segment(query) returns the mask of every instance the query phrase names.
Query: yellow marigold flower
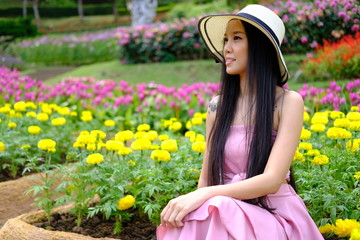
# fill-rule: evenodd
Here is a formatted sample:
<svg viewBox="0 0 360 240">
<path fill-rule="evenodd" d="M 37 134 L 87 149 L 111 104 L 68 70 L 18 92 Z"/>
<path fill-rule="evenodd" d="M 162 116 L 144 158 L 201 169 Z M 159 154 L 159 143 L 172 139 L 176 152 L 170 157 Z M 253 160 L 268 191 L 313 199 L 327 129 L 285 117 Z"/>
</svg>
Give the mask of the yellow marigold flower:
<svg viewBox="0 0 360 240">
<path fill-rule="evenodd" d="M 98 164 L 104 161 L 104 158 L 102 154 L 98 153 L 96 153 L 88 155 L 87 159 L 86 157 L 86 162 L 89 164 Z"/>
<path fill-rule="evenodd" d="M 332 119 L 344 118 L 345 116 L 346 115 L 342 112 L 338 111 L 331 111 L 330 116 L 331 120 Z"/>
<path fill-rule="evenodd" d="M 346 116 L 346 118 L 350 120 L 351 121 L 360 121 L 360 112 L 349 112 Z"/>
<path fill-rule="evenodd" d="M 118 150 L 118 154 L 121 155 L 128 155 L 132 153 L 132 152 L 131 148 L 126 147 L 122 147 Z"/>
<path fill-rule="evenodd" d="M 115 136 L 115 140 L 125 142 L 132 139 L 134 137 L 134 133 L 133 132 L 129 130 L 124 130 L 126 131 L 121 131 L 116 134 Z"/>
<path fill-rule="evenodd" d="M 70 114 L 70 116 L 78 116 L 78 113 L 74 111 L 71 111 Z"/>
<path fill-rule="evenodd" d="M 23 145 L 22 144 L 21 149 L 28 149 L 32 147 L 29 145 Z"/>
<path fill-rule="evenodd" d="M 312 144 L 307 142 L 301 142 L 299 145 L 298 149 L 299 147 L 299 149 L 308 150 L 312 149 Z"/>
<path fill-rule="evenodd" d="M 350 121 L 349 129 L 355 131 L 360 131 L 360 121 L 352 121 L 351 123 Z"/>
<path fill-rule="evenodd" d="M 205 120 L 207 117 L 207 112 L 203 113 L 202 112 L 201 118 L 203 118 Z"/>
<path fill-rule="evenodd" d="M 310 156 L 316 156 L 320 155 L 320 151 L 317 149 L 312 149 L 308 150 L 305 154 L 305 155 Z"/>
<path fill-rule="evenodd" d="M 24 116 L 19 112 L 16 112 L 15 117 L 16 117 L 20 118 Z"/>
<path fill-rule="evenodd" d="M 37 119 L 40 121 L 48 121 L 49 117 L 50 116 L 46 113 L 42 112 L 43 113 L 39 113 L 37 116 Z"/>
<path fill-rule="evenodd" d="M 319 227 L 319 230 L 321 234 L 329 234 L 333 232 L 333 225 L 332 225 L 328 223 L 324 225 Z"/>
<path fill-rule="evenodd" d="M 90 136 L 91 135 L 98 139 L 105 139 L 106 137 L 106 133 L 100 130 L 93 130 L 90 132 Z"/>
<path fill-rule="evenodd" d="M 310 130 L 314 131 L 315 132 L 324 132 L 326 130 L 326 126 L 323 124 L 312 124 L 310 128 Z"/>
<path fill-rule="evenodd" d="M 128 163 L 130 165 L 135 166 L 136 164 L 133 160 L 129 160 Z"/>
<path fill-rule="evenodd" d="M 193 117 L 202 118 L 202 113 L 198 112 L 194 113 Z"/>
<path fill-rule="evenodd" d="M 322 124 L 326 125 L 328 122 L 328 118 L 323 116 L 314 116 L 311 120 L 311 124 Z"/>
<path fill-rule="evenodd" d="M 201 125 L 203 123 L 203 119 L 200 117 L 193 117 L 191 120 L 191 124 L 194 125 Z"/>
<path fill-rule="evenodd" d="M 10 110 L 8 114 L 9 117 L 11 118 L 16 116 L 16 112 L 14 110 Z"/>
<path fill-rule="evenodd" d="M 73 145 L 74 149 L 75 148 L 85 147 L 85 144 L 77 141 L 75 141 Z"/>
<path fill-rule="evenodd" d="M 54 140 L 50 139 L 43 139 L 38 142 L 38 148 L 45 151 L 51 152 L 55 152 L 55 150 L 56 142 Z"/>
<path fill-rule="evenodd" d="M 310 119 L 310 115 L 306 112 L 304 110 L 303 116 L 303 120 L 304 122 L 308 122 Z"/>
<path fill-rule="evenodd" d="M 143 138 L 139 138 L 132 142 L 131 147 L 134 150 L 147 150 L 151 148 L 151 141 L 149 139 Z"/>
<path fill-rule="evenodd" d="M 334 123 L 334 127 L 346 128 L 349 127 L 350 123 L 350 120 L 346 118 L 339 118 L 335 120 Z"/>
<path fill-rule="evenodd" d="M 357 106 L 351 106 L 350 111 L 359 112 L 359 107 Z"/>
<path fill-rule="evenodd" d="M 351 132 L 348 131 L 342 128 L 332 127 L 333 128 L 329 128 L 326 134 L 327 134 L 328 137 L 332 139 L 344 139 L 351 138 L 352 136 Z"/>
<path fill-rule="evenodd" d="M 311 137 L 311 132 L 308 130 L 304 128 L 303 127 L 301 132 L 300 139 L 301 140 L 309 140 Z"/>
<path fill-rule="evenodd" d="M 311 161 L 313 164 L 320 165 L 328 164 L 329 162 L 329 158 L 325 155 L 317 155 L 317 157 L 316 155 L 312 161 Z"/>
<path fill-rule="evenodd" d="M 346 142 L 346 148 L 350 151 L 355 151 L 359 150 L 360 146 L 360 139 L 353 139 L 355 140 L 350 140 Z"/>
<path fill-rule="evenodd" d="M 192 126 L 192 125 L 191 121 L 187 121 L 186 125 L 186 129 L 190 129 Z"/>
<path fill-rule="evenodd" d="M 169 126 L 169 130 L 172 130 L 177 131 L 181 129 L 182 128 L 182 124 L 179 122 L 174 122 L 173 124 Z"/>
<path fill-rule="evenodd" d="M 19 112 L 23 111 L 26 111 L 26 106 L 25 102 L 21 101 L 20 102 L 16 102 L 14 105 L 15 112 L 16 111 L 21 111 Z"/>
<path fill-rule="evenodd" d="M 197 134 L 193 131 L 188 131 L 185 133 L 185 137 L 190 138 L 196 135 Z"/>
<path fill-rule="evenodd" d="M 6 149 L 6 147 L 4 143 L 0 141 L 0 151 L 5 151 Z"/>
<path fill-rule="evenodd" d="M 86 149 L 89 151 L 91 151 L 91 152 L 96 150 L 96 144 L 95 143 L 91 143 L 86 145 Z"/>
<path fill-rule="evenodd" d="M 27 111 L 26 116 L 33 118 L 36 118 L 37 116 L 37 114 L 35 112 L 31 111 L 29 112 L 28 113 Z"/>
<path fill-rule="evenodd" d="M 17 124 L 13 122 L 9 122 L 8 125 L 9 128 L 16 128 Z"/>
<path fill-rule="evenodd" d="M 176 140 L 172 139 L 168 139 L 170 140 L 166 140 L 161 143 L 161 148 L 162 150 L 166 150 L 170 152 L 174 152 L 178 151 L 178 146 Z"/>
<path fill-rule="evenodd" d="M 149 131 L 150 129 L 150 125 L 148 124 L 141 124 L 137 127 L 137 131 L 141 132 L 142 131 Z"/>
<path fill-rule="evenodd" d="M 103 140 L 99 140 L 97 143 L 97 149 L 98 151 L 102 149 L 102 147 L 105 147 L 107 145 L 101 141 Z"/>
<path fill-rule="evenodd" d="M 360 240 L 360 227 L 358 228 L 356 228 L 352 230 L 351 235 L 349 240 Z"/>
<path fill-rule="evenodd" d="M 305 160 L 303 154 L 301 153 L 297 150 L 296 151 L 293 158 L 294 161 L 299 161 L 304 162 Z"/>
<path fill-rule="evenodd" d="M 156 131 L 152 130 L 153 131 L 146 132 L 146 135 L 145 133 L 144 138 L 146 138 L 150 140 L 151 141 L 155 140 L 158 136 L 158 133 Z"/>
<path fill-rule="evenodd" d="M 202 141 L 197 141 L 193 143 L 192 146 L 192 150 L 196 152 L 203 153 L 205 152 L 206 147 L 206 143 Z"/>
<path fill-rule="evenodd" d="M 190 141 L 194 143 L 195 142 L 199 141 L 199 142 L 203 141 L 201 142 L 205 142 L 205 138 L 202 134 L 198 134 L 190 138 Z"/>
<path fill-rule="evenodd" d="M 62 117 L 58 118 L 56 118 L 51 121 L 52 125 L 57 126 L 61 126 L 65 124 L 66 124 L 66 119 Z"/>
<path fill-rule="evenodd" d="M 191 169 L 188 171 L 193 172 L 198 172 L 200 170 L 196 169 Z"/>
<path fill-rule="evenodd" d="M 134 134 L 134 138 L 137 139 L 144 138 L 146 134 L 146 132 L 137 132 Z"/>
<path fill-rule="evenodd" d="M 153 150 L 150 157 L 154 160 L 159 162 L 160 161 L 166 162 L 170 160 L 170 153 L 166 150 Z"/>
<path fill-rule="evenodd" d="M 95 136 L 91 135 L 85 135 L 81 134 L 77 137 L 76 141 L 83 144 L 93 144 L 97 141 L 96 140 Z"/>
<path fill-rule="evenodd" d="M 359 171 L 355 173 L 354 176 L 355 179 L 360 180 L 360 171 Z"/>
<path fill-rule="evenodd" d="M 27 109 L 28 108 L 37 109 L 37 108 L 36 104 L 30 101 L 29 101 L 25 103 Z"/>
<path fill-rule="evenodd" d="M 110 151 L 119 151 L 123 146 L 124 148 L 124 144 L 122 142 L 114 140 L 108 140 L 105 145 L 106 149 Z"/>
<path fill-rule="evenodd" d="M 11 111 L 11 110 L 10 106 L 2 106 L 4 107 L 0 107 L 0 113 L 7 113 Z"/>
<path fill-rule="evenodd" d="M 60 115 L 65 115 L 63 116 L 70 115 L 71 112 L 69 108 L 67 107 L 58 107 L 57 110 Z"/>
<path fill-rule="evenodd" d="M 135 203 L 135 199 L 132 195 L 128 195 L 122 198 L 118 201 L 118 206 L 116 207 L 120 210 L 125 210 L 131 208 Z"/>
<path fill-rule="evenodd" d="M 360 228 L 360 223 L 354 219 L 347 219 L 341 220 L 343 219 L 337 219 L 334 227 L 333 232 L 340 237 L 348 237 L 350 236 L 353 229 L 355 229 Z"/>
<path fill-rule="evenodd" d="M 82 111 L 81 116 L 81 120 L 87 122 L 93 120 L 93 117 L 91 112 L 89 111 Z"/>
<path fill-rule="evenodd" d="M 169 139 L 169 136 L 165 134 L 161 134 L 163 135 L 159 135 L 158 138 L 159 140 L 163 141 Z"/>
<path fill-rule="evenodd" d="M 172 123 L 172 121 L 170 120 L 162 120 L 163 122 L 162 126 L 166 127 L 165 128 L 169 127 Z"/>
<path fill-rule="evenodd" d="M 39 134 L 41 130 L 42 129 L 38 126 L 29 126 L 28 128 L 28 132 L 31 134 Z"/>
<path fill-rule="evenodd" d="M 105 122 L 104 120 L 104 125 L 108 127 L 116 126 L 115 125 L 115 121 L 111 120 L 106 120 Z"/>
</svg>

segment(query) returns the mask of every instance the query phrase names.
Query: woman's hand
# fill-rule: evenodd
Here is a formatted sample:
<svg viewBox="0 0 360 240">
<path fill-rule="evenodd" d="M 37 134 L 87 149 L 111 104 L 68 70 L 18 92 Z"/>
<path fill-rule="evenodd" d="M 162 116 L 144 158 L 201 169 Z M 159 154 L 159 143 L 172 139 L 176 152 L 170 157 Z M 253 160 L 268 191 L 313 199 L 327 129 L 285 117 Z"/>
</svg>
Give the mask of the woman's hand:
<svg viewBox="0 0 360 240">
<path fill-rule="evenodd" d="M 198 208 L 210 197 L 210 192 L 208 187 L 204 187 L 196 190 L 185 195 L 182 195 L 169 201 L 169 202 L 162 212 L 161 215 L 161 222 L 162 226 L 178 227 L 182 227 L 183 225 L 182 219 L 189 213 Z"/>
</svg>

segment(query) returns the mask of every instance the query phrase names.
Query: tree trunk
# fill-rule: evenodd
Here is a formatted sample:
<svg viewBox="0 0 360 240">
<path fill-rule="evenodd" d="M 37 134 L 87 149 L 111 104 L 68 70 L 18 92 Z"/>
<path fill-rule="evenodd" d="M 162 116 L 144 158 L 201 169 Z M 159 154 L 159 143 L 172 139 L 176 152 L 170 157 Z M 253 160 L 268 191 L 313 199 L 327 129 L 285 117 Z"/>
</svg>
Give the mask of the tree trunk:
<svg viewBox="0 0 360 240">
<path fill-rule="evenodd" d="M 117 23 L 119 19 L 118 7 L 117 0 L 113 0 L 113 9 L 114 19 L 114 23 Z"/>
<path fill-rule="evenodd" d="M 142 25 L 149 24 L 153 23 L 153 21 L 156 15 L 157 0 L 132 0 L 130 5 L 127 6 L 131 12 L 132 27 L 137 26 Z"/>
<path fill-rule="evenodd" d="M 84 23 L 84 15 L 83 8 L 83 4 L 82 0 L 78 0 L 77 3 L 78 1 L 78 12 L 80 20 L 80 23 Z"/>
<path fill-rule="evenodd" d="M 26 18 L 27 16 L 27 0 L 23 0 L 23 17 Z"/>
<path fill-rule="evenodd" d="M 36 24 L 37 28 L 40 28 L 41 27 L 40 16 L 38 8 L 38 0 L 33 0 L 33 7 L 35 19 Z"/>
</svg>

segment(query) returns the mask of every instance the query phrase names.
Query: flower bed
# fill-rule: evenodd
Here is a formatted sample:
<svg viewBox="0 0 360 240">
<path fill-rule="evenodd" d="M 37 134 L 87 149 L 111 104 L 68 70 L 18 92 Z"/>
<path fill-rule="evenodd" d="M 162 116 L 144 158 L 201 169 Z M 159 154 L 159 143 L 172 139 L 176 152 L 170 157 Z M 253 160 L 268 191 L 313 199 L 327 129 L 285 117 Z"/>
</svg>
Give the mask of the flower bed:
<svg viewBox="0 0 360 240">
<path fill-rule="evenodd" d="M 29 40 L 20 41 L 11 45 L 11 50 L 25 62 L 71 65 L 91 63 L 119 58 L 124 63 L 165 62 L 180 60 L 211 58 L 200 39 L 197 27 L 198 17 L 190 19 L 177 19 L 170 23 L 159 23 L 141 26 L 136 28 L 122 27 L 97 33 L 78 35 L 46 36 Z M 322 45 L 324 40 L 337 40 L 346 34 L 355 35 L 359 30 L 359 6 L 355 0 L 342 0 L 338 1 L 326 0 L 318 0 L 313 3 L 307 2 L 290 1 L 278 1 L 270 6 L 283 20 L 287 29 L 285 39 L 282 47 L 285 53 L 300 53 L 315 49 L 318 45 Z"/>
<path fill-rule="evenodd" d="M 0 159 L 9 165 L 25 164 L 25 171 L 32 169 L 45 173 L 39 184 L 33 186 L 28 192 L 36 194 L 38 206 L 44 209 L 48 217 L 55 206 L 69 202 L 75 202 L 72 212 L 76 218 L 76 225 L 81 226 L 83 219 L 101 213 L 107 218 L 115 218 L 114 232 L 121 232 L 123 219 L 131 218 L 131 213 L 127 210 L 134 208 L 142 214 L 146 214 L 155 225 L 159 223 L 159 215 L 163 207 L 170 199 L 195 189 L 201 166 L 202 154 L 205 149 L 205 132 L 206 104 L 216 93 L 219 85 L 201 83 L 176 89 L 152 84 L 141 84 L 133 87 L 125 82 L 116 83 L 111 81 L 97 82 L 93 79 L 69 79 L 55 86 L 49 86 L 26 77 L 19 77 L 19 72 L 1 68 L 0 76 L 2 98 L 0 109 L 0 131 L 4 133 L 0 143 Z M 343 88 L 333 83 L 326 91 L 305 87 L 299 90 L 306 102 L 307 110 L 304 114 L 304 128 L 293 164 L 299 193 L 305 202 L 311 215 L 319 226 L 329 226 L 320 229 L 329 239 L 334 235 L 341 237 L 351 236 L 351 230 L 356 228 L 360 214 L 358 207 L 360 180 L 360 167 L 358 159 L 360 152 L 360 118 L 358 93 L 360 86 L 360 80 L 355 80 Z M 88 201 L 96 196 L 101 200 L 95 205 L 90 205 Z M 343 230 L 343 221 L 353 223 L 351 229 Z M 342 100 L 321 101 L 321 97 L 330 100 L 329 94 Z"/>
</svg>

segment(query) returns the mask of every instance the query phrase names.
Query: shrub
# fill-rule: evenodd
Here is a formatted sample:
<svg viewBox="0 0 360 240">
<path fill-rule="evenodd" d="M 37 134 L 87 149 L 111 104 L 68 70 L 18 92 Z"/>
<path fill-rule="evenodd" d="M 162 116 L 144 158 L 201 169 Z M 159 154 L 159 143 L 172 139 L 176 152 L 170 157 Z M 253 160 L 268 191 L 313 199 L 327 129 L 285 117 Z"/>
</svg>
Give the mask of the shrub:
<svg viewBox="0 0 360 240">
<path fill-rule="evenodd" d="M 316 48 L 316 52 L 315 56 L 311 57 L 304 61 L 302 67 L 303 73 L 302 79 L 305 81 L 322 80 L 326 80 L 330 78 L 335 79 L 347 79 L 354 78 L 360 76 L 360 70 L 359 66 L 360 62 L 360 31 L 354 37 L 350 35 L 345 36 L 340 40 L 338 42 L 324 41 L 324 46 L 320 46 Z"/>
<path fill-rule="evenodd" d="M 23 37 L 27 37 L 34 36 L 37 34 L 37 30 L 36 26 L 31 23 L 32 18 L 17 18 L 19 19 L 9 20 L 0 20 L 0 36 L 8 36 L 12 40 L 16 38 Z"/>
<path fill-rule="evenodd" d="M 354 35 L 359 29 L 359 4 L 352 0 L 342 0 L 338 1 L 324 0 L 317 0 L 313 2 L 301 2 L 289 0 L 284 2 L 285 1 L 278 0 L 272 7 L 281 17 L 285 24 L 286 30 L 286 36 L 282 47 L 285 52 L 305 52 L 309 50 L 314 49 L 317 45 L 321 45 L 323 39 L 333 40 L 331 41 L 337 40 L 343 36 L 349 34 Z"/>
</svg>

